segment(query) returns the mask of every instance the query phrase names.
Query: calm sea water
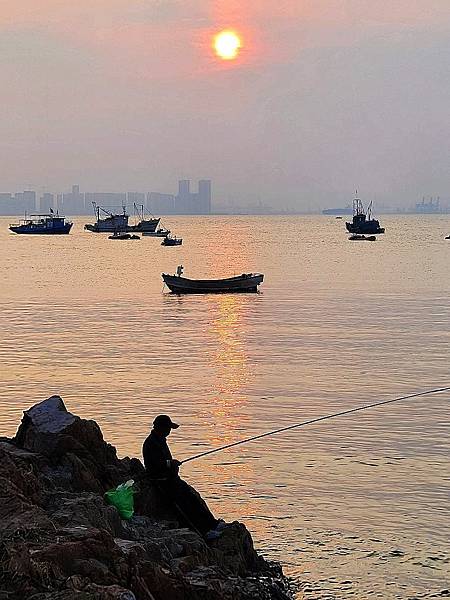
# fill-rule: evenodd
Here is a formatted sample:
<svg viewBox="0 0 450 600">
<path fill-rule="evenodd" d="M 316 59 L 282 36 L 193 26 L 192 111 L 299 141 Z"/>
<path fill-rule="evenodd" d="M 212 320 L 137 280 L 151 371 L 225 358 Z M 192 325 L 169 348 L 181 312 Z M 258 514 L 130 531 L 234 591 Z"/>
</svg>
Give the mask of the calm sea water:
<svg viewBox="0 0 450 600">
<path fill-rule="evenodd" d="M 450 384 L 450 304 L 450 242 L 443 239 L 450 231 L 449 216 L 384 216 L 387 233 L 374 243 L 348 242 L 343 221 L 328 217 L 170 217 L 163 223 L 183 238 L 183 247 L 163 248 L 158 239 L 122 242 L 82 230 L 85 219 L 77 219 L 71 235 L 53 238 L 16 236 L 7 231 L 8 218 L 0 219 L 1 435 L 14 435 L 24 409 L 52 394 L 60 394 L 71 412 L 98 421 L 106 439 L 115 445 L 120 456 L 138 455 L 156 413 L 167 413 L 183 425 L 170 439 L 174 455 L 180 459 L 245 437 L 351 407 Z M 182 474 L 202 492 L 218 516 L 245 521 L 264 555 L 281 561 L 302 587 L 298 598 L 425 598 L 449 588 L 450 528 L 449 393 L 410 400 L 271 437 L 189 463 Z M 175 297 L 163 290 L 161 272 L 174 272 L 183 263 L 187 277 L 213 277 L 257 270 L 266 274 L 260 294 Z"/>
</svg>

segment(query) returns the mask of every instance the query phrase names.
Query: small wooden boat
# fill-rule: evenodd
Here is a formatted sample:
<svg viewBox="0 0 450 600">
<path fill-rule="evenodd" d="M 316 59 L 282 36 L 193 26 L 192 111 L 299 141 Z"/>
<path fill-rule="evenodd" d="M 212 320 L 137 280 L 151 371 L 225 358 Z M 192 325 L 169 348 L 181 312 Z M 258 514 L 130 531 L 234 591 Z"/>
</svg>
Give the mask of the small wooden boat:
<svg viewBox="0 0 450 600">
<path fill-rule="evenodd" d="M 125 232 L 116 232 L 112 235 L 107 237 L 109 238 L 107 239 L 125 240 L 136 239 L 140 239 L 139 235 L 132 234 Z"/>
<path fill-rule="evenodd" d="M 177 294 L 194 293 L 233 293 L 258 292 L 258 287 L 263 281 L 264 275 L 259 273 L 251 273 L 223 279 L 195 280 L 182 277 L 183 267 L 179 265 L 176 275 L 162 274 L 164 282 L 172 292 Z"/>
<path fill-rule="evenodd" d="M 168 234 L 167 237 L 166 235 L 161 243 L 162 246 L 173 246 L 182 245 L 182 238 L 172 237 Z"/>
<path fill-rule="evenodd" d="M 354 234 L 347 238 L 351 241 L 376 241 L 376 236 L 367 236 L 358 234 Z"/>
<path fill-rule="evenodd" d="M 160 228 L 153 232 L 149 231 L 146 231 L 142 232 L 143 237 L 144 236 L 157 237 L 166 237 L 170 234 L 170 230 L 164 228 Z"/>
</svg>

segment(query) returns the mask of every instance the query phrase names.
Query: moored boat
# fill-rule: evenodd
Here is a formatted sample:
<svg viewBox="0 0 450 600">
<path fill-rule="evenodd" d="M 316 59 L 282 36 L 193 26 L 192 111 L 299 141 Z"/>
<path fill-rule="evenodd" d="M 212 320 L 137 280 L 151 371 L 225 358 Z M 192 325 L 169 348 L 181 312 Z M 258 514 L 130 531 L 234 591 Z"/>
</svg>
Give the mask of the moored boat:
<svg viewBox="0 0 450 600">
<path fill-rule="evenodd" d="M 381 227 L 378 220 L 372 218 L 372 202 L 369 204 L 366 216 L 362 202 L 359 198 L 355 198 L 353 202 L 353 218 L 351 223 L 346 222 L 346 227 L 348 232 L 356 234 L 381 234 L 385 232 L 385 229 Z"/>
<path fill-rule="evenodd" d="M 123 232 L 128 231 L 128 222 L 129 216 L 126 212 L 125 206 L 122 207 L 122 213 L 115 214 L 93 203 L 94 210 L 96 214 L 97 220 L 95 224 L 85 224 L 84 229 L 96 233 L 114 233 L 118 231 Z M 104 213 L 106 217 L 100 217 L 100 213 Z"/>
<path fill-rule="evenodd" d="M 147 234 L 154 233 L 161 219 L 153 216 L 147 217 L 146 218 L 144 210 L 144 205 L 140 205 L 139 208 L 135 203 L 134 205 L 135 213 L 139 220 L 135 225 L 128 225 L 127 231 L 136 232 L 146 233 Z"/>
<path fill-rule="evenodd" d="M 165 236 L 161 244 L 163 246 L 173 246 L 182 245 L 182 238 L 172 237 L 169 235 Z"/>
<path fill-rule="evenodd" d="M 135 239 L 139 239 L 141 238 L 137 235 L 128 233 L 129 232 L 116 232 L 112 235 L 108 236 L 108 239 L 124 240 Z"/>
<path fill-rule="evenodd" d="M 142 234 L 143 236 L 158 237 L 165 237 L 169 235 L 171 230 L 163 228 L 160 228 L 156 230 L 152 232 L 153 231 L 143 231 Z"/>
<path fill-rule="evenodd" d="M 50 214 L 31 215 L 27 218 L 25 214 L 24 219 L 15 224 L 10 224 L 9 228 L 12 232 L 20 234 L 60 235 L 63 234 L 69 234 L 72 227 L 73 223 L 69 221 L 65 221 L 65 217 L 56 213 L 55 215 L 52 210 Z"/>
<path fill-rule="evenodd" d="M 263 282 L 264 274 L 256 273 L 250 273 L 223 279 L 195 280 L 182 277 L 183 267 L 179 265 L 176 275 L 162 274 L 163 281 L 173 293 L 181 294 L 190 293 L 234 293 L 257 292 L 259 285 Z"/>
<path fill-rule="evenodd" d="M 359 234 L 352 234 L 348 239 L 351 241 L 376 241 L 376 237 L 372 235 L 373 236 L 367 236 Z"/>
</svg>

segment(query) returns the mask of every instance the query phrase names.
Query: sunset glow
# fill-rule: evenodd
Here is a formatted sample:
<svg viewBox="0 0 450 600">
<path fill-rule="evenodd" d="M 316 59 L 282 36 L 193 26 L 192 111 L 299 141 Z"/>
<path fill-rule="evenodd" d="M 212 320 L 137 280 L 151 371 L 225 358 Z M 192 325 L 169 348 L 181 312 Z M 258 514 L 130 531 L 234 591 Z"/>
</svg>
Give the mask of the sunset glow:
<svg viewBox="0 0 450 600">
<path fill-rule="evenodd" d="M 242 47 L 241 40 L 235 32 L 231 31 L 222 31 L 216 35 L 214 39 L 214 48 L 217 55 L 224 60 L 231 60 L 235 59 L 238 55 L 239 51 Z"/>
</svg>

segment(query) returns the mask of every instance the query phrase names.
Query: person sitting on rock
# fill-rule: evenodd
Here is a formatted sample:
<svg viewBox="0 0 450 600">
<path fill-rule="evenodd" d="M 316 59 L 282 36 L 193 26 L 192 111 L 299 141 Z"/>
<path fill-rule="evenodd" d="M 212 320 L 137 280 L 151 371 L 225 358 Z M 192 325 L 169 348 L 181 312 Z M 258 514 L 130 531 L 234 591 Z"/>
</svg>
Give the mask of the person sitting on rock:
<svg viewBox="0 0 450 600">
<path fill-rule="evenodd" d="M 198 492 L 192 487 L 179 477 L 179 468 L 181 464 L 178 460 L 173 459 L 167 443 L 167 438 L 172 429 L 176 429 L 180 426 L 173 422 L 168 415 L 158 415 L 153 422 L 153 429 L 144 442 L 142 452 L 147 475 L 153 482 L 161 494 L 164 501 L 169 500 L 189 527 L 198 532 L 207 539 L 213 539 L 220 535 L 220 531 L 224 524 L 223 520 L 216 519 Z"/>
</svg>

